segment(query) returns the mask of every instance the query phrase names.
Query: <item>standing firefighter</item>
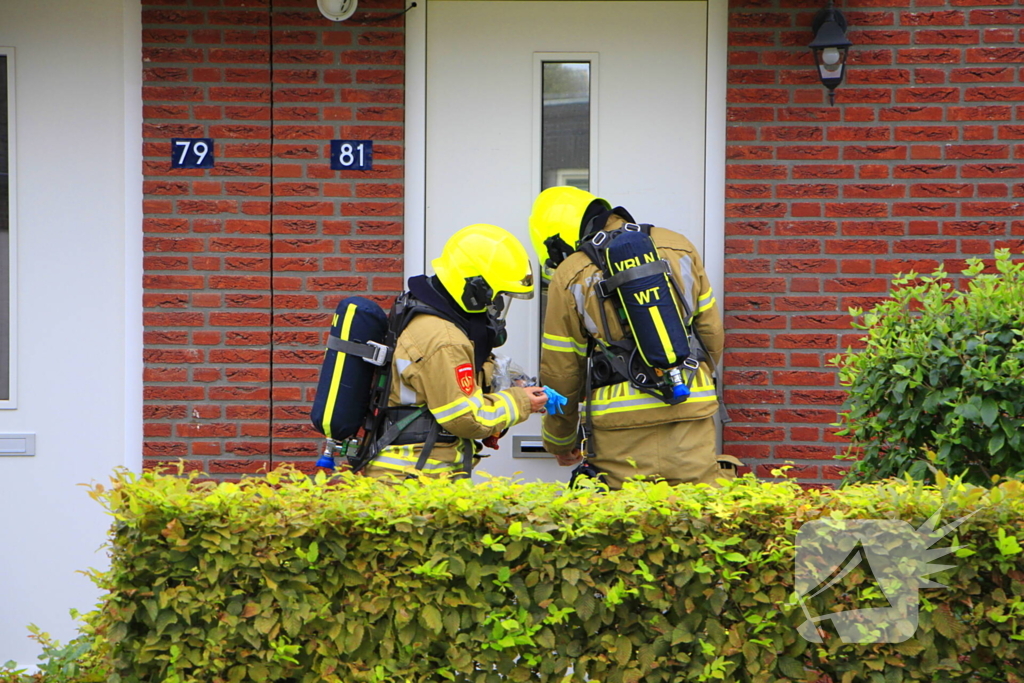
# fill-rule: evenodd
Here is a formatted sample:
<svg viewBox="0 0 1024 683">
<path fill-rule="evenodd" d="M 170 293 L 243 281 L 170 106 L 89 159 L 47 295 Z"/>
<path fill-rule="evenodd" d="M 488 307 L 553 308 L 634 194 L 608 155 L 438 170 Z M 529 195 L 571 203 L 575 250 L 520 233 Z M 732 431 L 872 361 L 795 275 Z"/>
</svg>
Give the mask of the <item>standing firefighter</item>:
<svg viewBox="0 0 1024 683">
<path fill-rule="evenodd" d="M 508 232 L 494 225 L 477 224 L 461 229 L 448 240 L 440 256 L 432 262 L 436 275 L 411 277 L 391 316 L 396 338 L 392 357 L 380 383 L 389 385 L 375 401 L 387 408 L 375 410 L 371 400 L 369 430 L 355 464 L 368 475 L 378 477 L 408 474 L 418 470 L 428 474 L 467 474 L 471 471 L 479 449 L 476 440 L 496 439 L 504 430 L 543 409 L 548 398 L 542 387 L 513 388 L 489 394 L 492 349 L 503 344 L 506 337 L 504 320 L 511 298 L 531 299 L 534 285 L 530 260 L 522 244 Z"/>
<path fill-rule="evenodd" d="M 637 224 L 625 209 L 573 187 L 552 187 L 536 198 L 530 218 L 530 233 L 546 277 L 551 269 L 542 339 L 540 381 L 569 398 L 564 414 L 543 417 L 544 447 L 566 466 L 579 463 L 582 457 L 615 490 L 630 476 L 664 479 L 670 483 L 707 482 L 735 474 L 735 458 L 718 455 L 713 417 L 720 407 L 713 375 L 724 346 L 724 331 L 712 289 L 695 246 L 684 236 L 666 229 Z M 577 407 L 583 403 L 582 423 Z"/>
</svg>

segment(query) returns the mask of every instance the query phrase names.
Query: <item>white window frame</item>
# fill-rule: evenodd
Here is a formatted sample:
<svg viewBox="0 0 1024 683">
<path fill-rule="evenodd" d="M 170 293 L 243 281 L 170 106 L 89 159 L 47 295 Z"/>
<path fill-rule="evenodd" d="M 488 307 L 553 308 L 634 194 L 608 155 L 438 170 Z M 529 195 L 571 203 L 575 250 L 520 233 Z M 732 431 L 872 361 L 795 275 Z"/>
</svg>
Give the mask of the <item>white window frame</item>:
<svg viewBox="0 0 1024 683">
<path fill-rule="evenodd" d="M 12 410 L 17 408 L 17 319 L 17 215 L 17 179 L 15 81 L 15 48 L 0 46 L 0 56 L 6 57 L 8 144 L 8 185 L 9 199 L 8 290 L 9 351 L 8 358 L 9 383 L 7 400 L 0 399 L 0 410 Z"/>
</svg>

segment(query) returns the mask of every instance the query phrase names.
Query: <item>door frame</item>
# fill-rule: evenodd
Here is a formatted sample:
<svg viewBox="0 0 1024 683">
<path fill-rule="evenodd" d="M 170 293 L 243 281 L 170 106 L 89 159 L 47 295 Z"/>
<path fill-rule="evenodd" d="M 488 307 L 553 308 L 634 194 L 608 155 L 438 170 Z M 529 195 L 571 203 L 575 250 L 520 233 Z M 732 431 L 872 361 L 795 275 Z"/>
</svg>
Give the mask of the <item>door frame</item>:
<svg viewBox="0 0 1024 683">
<path fill-rule="evenodd" d="M 721 305 L 724 294 L 725 228 L 725 181 L 728 0 L 678 0 L 707 2 L 707 37 L 705 93 L 705 163 L 703 258 L 705 269 Z M 428 256 L 425 252 L 426 236 L 426 161 L 427 19 L 431 0 L 418 0 L 415 8 L 406 14 L 406 38 L 405 215 L 404 273 L 406 278 L 427 272 Z"/>
</svg>

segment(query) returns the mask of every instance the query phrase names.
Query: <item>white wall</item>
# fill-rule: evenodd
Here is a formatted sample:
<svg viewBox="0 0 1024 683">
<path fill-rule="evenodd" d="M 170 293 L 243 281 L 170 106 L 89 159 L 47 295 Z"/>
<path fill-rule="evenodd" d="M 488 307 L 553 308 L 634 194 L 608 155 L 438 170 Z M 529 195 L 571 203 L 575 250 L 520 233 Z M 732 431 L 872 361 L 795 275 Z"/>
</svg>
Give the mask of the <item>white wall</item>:
<svg viewBox="0 0 1024 683">
<path fill-rule="evenodd" d="M 17 208 L 17 409 L 0 411 L 0 433 L 36 433 L 35 457 L 0 457 L 0 660 L 32 664 L 38 651 L 24 627 L 32 622 L 64 641 L 76 635 L 68 609 L 89 610 L 100 593 L 78 570 L 107 565 L 103 545 L 110 520 L 78 484 L 105 481 L 115 466 L 138 466 L 141 446 L 141 33 L 139 0 L 94 0 L 84 3 L 56 0 L 3 0 L 0 4 L 0 46 L 15 48 L 16 152 Z"/>
</svg>

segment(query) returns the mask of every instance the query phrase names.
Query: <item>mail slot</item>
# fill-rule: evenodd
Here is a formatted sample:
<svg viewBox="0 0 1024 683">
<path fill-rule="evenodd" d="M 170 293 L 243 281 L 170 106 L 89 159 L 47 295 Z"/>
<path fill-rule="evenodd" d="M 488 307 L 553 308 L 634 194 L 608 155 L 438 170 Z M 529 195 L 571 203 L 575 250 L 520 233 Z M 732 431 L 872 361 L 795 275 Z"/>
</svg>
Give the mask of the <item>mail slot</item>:
<svg viewBox="0 0 1024 683">
<path fill-rule="evenodd" d="M 541 436 L 513 436 L 513 458 L 554 458 L 544 448 Z"/>
</svg>

